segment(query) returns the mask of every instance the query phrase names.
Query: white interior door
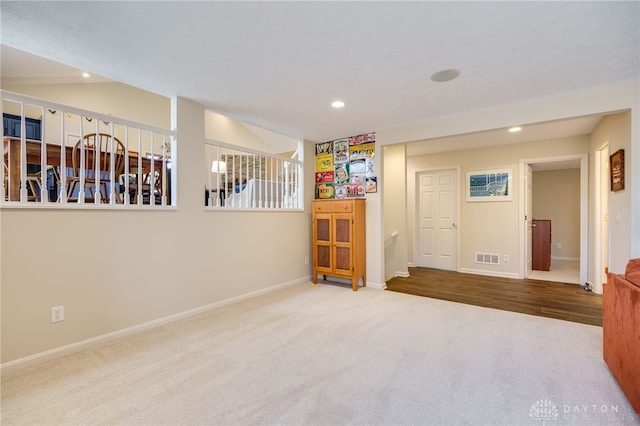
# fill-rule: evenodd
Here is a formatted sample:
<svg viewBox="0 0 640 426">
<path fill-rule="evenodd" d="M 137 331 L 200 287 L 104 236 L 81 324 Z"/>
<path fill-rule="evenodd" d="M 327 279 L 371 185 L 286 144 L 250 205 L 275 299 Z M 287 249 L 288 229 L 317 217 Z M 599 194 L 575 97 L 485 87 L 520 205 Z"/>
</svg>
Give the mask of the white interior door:
<svg viewBox="0 0 640 426">
<path fill-rule="evenodd" d="M 526 164 L 525 179 L 525 215 L 524 219 L 525 233 L 525 257 L 526 261 L 525 270 L 525 277 L 529 276 L 532 271 L 532 221 L 533 217 L 532 208 L 532 187 L 533 181 L 532 172 L 532 168 L 530 164 Z"/>
<path fill-rule="evenodd" d="M 450 270 L 457 270 L 457 251 L 456 247 L 457 233 L 457 200 L 458 196 L 457 179 L 456 169 L 425 172 L 418 175 L 418 223 L 416 227 L 418 234 L 416 240 L 418 242 L 416 255 L 414 259 L 416 266 Z"/>
</svg>

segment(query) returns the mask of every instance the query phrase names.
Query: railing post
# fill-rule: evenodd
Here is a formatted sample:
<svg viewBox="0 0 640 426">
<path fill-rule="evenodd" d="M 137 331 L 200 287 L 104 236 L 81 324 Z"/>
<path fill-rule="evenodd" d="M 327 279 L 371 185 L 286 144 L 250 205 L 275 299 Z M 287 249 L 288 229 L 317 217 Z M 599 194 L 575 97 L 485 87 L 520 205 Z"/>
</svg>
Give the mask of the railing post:
<svg viewBox="0 0 640 426">
<path fill-rule="evenodd" d="M 116 145 L 114 126 L 113 121 L 110 124 L 110 139 L 109 143 L 110 147 L 110 153 L 109 176 L 110 183 L 109 186 L 109 204 L 112 205 L 116 204 L 115 177 L 115 159 L 114 157 Z M 126 156 L 125 153 L 122 154 Z"/>
<path fill-rule="evenodd" d="M 142 130 L 138 128 L 138 158 L 136 171 L 137 199 L 137 204 L 142 206 L 144 199 L 143 201 L 142 186 L 142 180 L 143 176 L 142 171 L 142 155 L 141 150 Z"/>
<path fill-rule="evenodd" d="M 124 205 L 130 205 L 130 184 L 129 173 L 130 169 L 129 158 L 129 130 L 128 125 L 125 125 L 124 128 L 125 135 L 124 139 L 125 139 L 124 143 L 125 147 L 124 160 L 123 181 L 124 187 L 124 191 L 121 190 L 122 194 L 122 201 Z M 120 177 L 117 178 L 120 179 Z"/>
<path fill-rule="evenodd" d="M 44 203 L 48 202 L 48 184 L 47 161 L 47 150 L 45 137 L 46 133 L 46 126 L 45 111 L 44 107 L 41 107 L 41 113 L 42 121 L 41 119 L 40 138 L 41 142 L 40 175 L 40 202 Z"/>
<path fill-rule="evenodd" d="M 166 177 L 167 165 L 167 161 L 166 136 L 162 134 L 162 165 L 161 186 L 160 190 L 161 194 L 161 205 L 166 206 L 167 200 L 166 182 L 167 176 Z M 169 149 L 170 152 L 170 146 Z"/>
<path fill-rule="evenodd" d="M 24 108 L 24 104 L 22 101 L 20 104 L 21 115 L 21 119 L 20 154 L 20 202 L 28 202 L 28 194 L 26 178 L 26 121 Z"/>
<path fill-rule="evenodd" d="M 59 172 L 60 178 L 60 186 L 59 190 L 58 199 L 62 204 L 67 204 L 67 178 L 66 155 L 65 125 L 65 112 L 60 110 L 61 114 L 60 118 L 61 122 L 61 132 L 60 136 L 61 140 L 60 161 L 60 168 Z"/>
<path fill-rule="evenodd" d="M 80 151 L 80 163 L 77 172 L 79 180 L 78 196 L 77 203 L 80 204 L 84 204 L 85 198 L 85 154 L 86 156 L 85 148 L 84 129 L 83 122 L 84 116 L 80 115 L 80 137 L 79 141 Z M 74 164 L 73 168 L 76 169 L 75 164 L 75 155 L 73 158 Z"/>
</svg>

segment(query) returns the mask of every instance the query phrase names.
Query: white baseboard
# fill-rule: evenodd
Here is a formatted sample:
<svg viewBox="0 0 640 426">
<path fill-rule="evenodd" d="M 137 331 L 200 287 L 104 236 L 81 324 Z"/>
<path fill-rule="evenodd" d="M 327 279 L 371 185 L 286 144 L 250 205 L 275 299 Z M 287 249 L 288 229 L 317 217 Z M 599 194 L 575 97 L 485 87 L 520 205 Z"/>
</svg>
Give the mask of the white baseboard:
<svg viewBox="0 0 640 426">
<path fill-rule="evenodd" d="M 399 277 L 406 278 L 410 277 L 410 275 L 408 271 L 396 271 L 394 275 L 394 277 Z"/>
<path fill-rule="evenodd" d="M 497 271 L 478 270 L 474 269 L 466 268 L 462 268 L 457 272 L 472 274 L 487 276 L 492 276 L 506 278 L 513 278 L 518 279 L 520 278 L 518 273 L 508 273 Z"/>
<path fill-rule="evenodd" d="M 341 284 L 345 284 L 350 286 L 352 285 L 352 281 L 350 279 L 346 279 L 332 276 L 326 276 L 325 280 L 324 281 L 340 283 Z M 369 281 L 367 281 L 366 286 L 368 288 L 381 289 L 385 289 L 386 287 L 386 283 L 376 283 Z M 360 283 L 360 278 L 359 281 Z"/>
<path fill-rule="evenodd" d="M 367 288 L 377 289 L 381 289 L 382 290 L 386 289 L 386 283 L 377 283 L 368 281 L 367 284 Z"/>
<path fill-rule="evenodd" d="M 576 261 L 580 261 L 580 259 L 578 258 L 563 257 L 551 256 L 551 259 L 554 260 L 559 260 Z"/>
<path fill-rule="evenodd" d="M 13 369 L 26 367 L 30 365 L 87 349 L 106 342 L 184 319 L 216 309 L 235 303 L 257 297 L 282 289 L 295 285 L 311 281 L 311 276 L 301 278 L 224 300 L 147 322 L 70 344 L 32 355 L 8 362 L 0 364 L 0 371 L 6 372 Z"/>
</svg>

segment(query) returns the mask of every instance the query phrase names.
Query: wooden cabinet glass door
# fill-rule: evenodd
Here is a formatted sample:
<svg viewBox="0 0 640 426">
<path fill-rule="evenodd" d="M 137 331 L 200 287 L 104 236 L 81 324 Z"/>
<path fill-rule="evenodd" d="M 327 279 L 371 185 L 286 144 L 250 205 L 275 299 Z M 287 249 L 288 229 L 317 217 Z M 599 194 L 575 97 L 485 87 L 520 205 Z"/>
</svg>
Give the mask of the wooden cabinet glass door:
<svg viewBox="0 0 640 426">
<path fill-rule="evenodd" d="M 332 274 L 332 246 L 331 242 L 332 236 L 332 214 L 317 214 L 314 223 L 314 227 L 313 231 L 314 235 L 316 257 L 315 262 L 317 269 L 320 273 Z"/>
<path fill-rule="evenodd" d="M 352 253 L 351 249 L 352 233 L 352 228 L 351 224 L 352 218 L 352 214 L 333 214 L 334 236 L 333 240 L 335 251 L 335 274 L 350 276 L 352 275 Z"/>
</svg>

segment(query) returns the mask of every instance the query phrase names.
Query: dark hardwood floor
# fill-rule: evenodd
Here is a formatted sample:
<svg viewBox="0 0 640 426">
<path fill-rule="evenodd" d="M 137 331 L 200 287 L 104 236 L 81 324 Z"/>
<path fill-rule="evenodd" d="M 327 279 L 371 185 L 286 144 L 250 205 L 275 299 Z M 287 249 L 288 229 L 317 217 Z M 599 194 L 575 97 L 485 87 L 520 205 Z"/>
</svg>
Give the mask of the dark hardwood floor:
<svg viewBox="0 0 640 426">
<path fill-rule="evenodd" d="M 565 320 L 598 326 L 602 326 L 602 296 L 586 290 L 581 285 L 526 279 L 514 279 L 477 275 L 425 268 L 409 268 L 410 278 L 396 277 L 387 282 L 387 290 L 486 307 Z"/>
</svg>

